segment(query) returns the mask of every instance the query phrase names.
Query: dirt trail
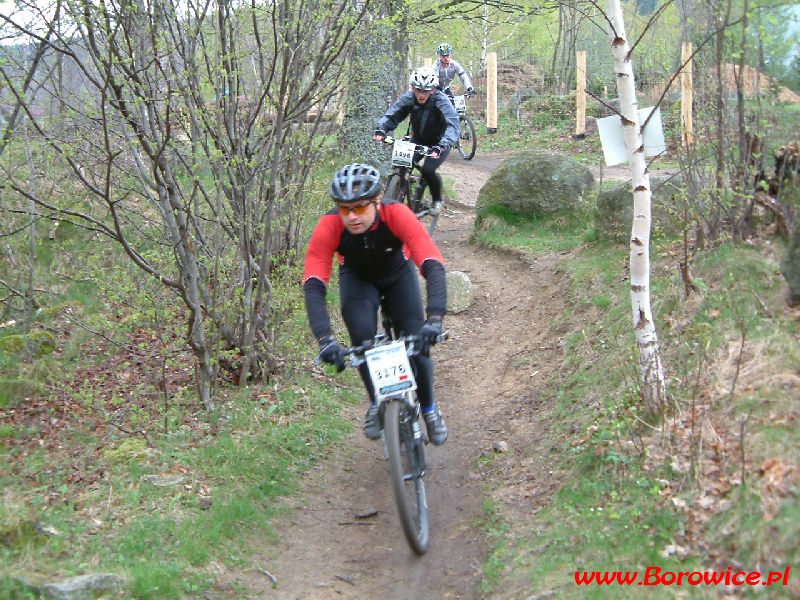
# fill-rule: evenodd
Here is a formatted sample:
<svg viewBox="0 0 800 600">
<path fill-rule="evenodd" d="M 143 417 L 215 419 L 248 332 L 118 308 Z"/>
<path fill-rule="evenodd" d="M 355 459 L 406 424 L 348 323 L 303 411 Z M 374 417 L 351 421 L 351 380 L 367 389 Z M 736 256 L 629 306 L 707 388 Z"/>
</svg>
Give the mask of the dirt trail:
<svg viewBox="0 0 800 600">
<path fill-rule="evenodd" d="M 303 499 L 279 528 L 280 543 L 264 550 L 257 563 L 278 581 L 275 587 L 266 574 L 252 573 L 242 583 L 253 592 L 250 598 L 275 598 L 283 600 L 380 597 L 391 600 L 487 598 L 481 589 L 482 568 L 487 550 L 478 520 L 482 518 L 484 497 L 491 487 L 505 505 L 528 512 L 543 504 L 556 483 L 557 471 L 548 456 L 547 423 L 536 400 L 536 391 L 557 360 L 559 341 L 553 338 L 548 326 L 557 313 L 555 300 L 563 277 L 558 271 L 558 255 L 546 255 L 529 261 L 514 254 L 488 250 L 469 243 L 478 191 L 502 157 L 480 153 L 469 163 L 453 156 L 440 168 L 443 175 L 454 178 L 459 202 L 448 202 L 435 237 L 450 269 L 468 273 L 476 296 L 470 309 L 444 320 L 452 338 L 435 349 L 437 399 L 450 429 L 450 440 L 442 447 L 427 446 L 428 472 L 426 477 L 431 521 L 431 544 L 427 555 L 417 558 L 408 548 L 398 522 L 379 442 L 368 441 L 359 430 L 365 406 L 352 410 L 352 419 L 359 423 L 348 448 L 317 465 L 304 481 Z M 495 445 L 502 441 L 508 445 L 508 452 L 496 452 Z M 492 461 L 481 461 L 480 457 L 494 454 Z"/>
</svg>

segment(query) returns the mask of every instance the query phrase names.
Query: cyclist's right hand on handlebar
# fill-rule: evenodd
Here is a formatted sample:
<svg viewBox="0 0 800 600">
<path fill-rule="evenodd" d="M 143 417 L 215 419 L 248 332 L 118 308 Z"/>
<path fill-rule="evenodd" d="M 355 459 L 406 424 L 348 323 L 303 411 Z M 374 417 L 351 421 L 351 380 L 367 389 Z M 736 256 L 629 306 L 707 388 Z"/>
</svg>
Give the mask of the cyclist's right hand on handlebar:
<svg viewBox="0 0 800 600">
<path fill-rule="evenodd" d="M 384 130 L 380 129 L 376 129 L 374 132 L 373 137 L 376 141 L 381 141 L 386 137 L 386 133 Z"/>
<path fill-rule="evenodd" d="M 329 336 L 320 340 L 319 345 L 320 350 L 319 355 L 324 362 L 334 365 L 338 373 L 345 369 L 345 352 L 343 347 L 337 342 L 333 336 Z"/>
</svg>

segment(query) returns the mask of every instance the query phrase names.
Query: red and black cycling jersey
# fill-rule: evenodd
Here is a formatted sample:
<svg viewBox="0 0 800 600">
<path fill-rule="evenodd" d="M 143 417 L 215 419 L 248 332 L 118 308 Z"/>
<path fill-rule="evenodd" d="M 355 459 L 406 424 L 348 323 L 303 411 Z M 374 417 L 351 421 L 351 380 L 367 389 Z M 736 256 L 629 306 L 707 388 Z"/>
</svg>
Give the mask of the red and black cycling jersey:
<svg viewBox="0 0 800 600">
<path fill-rule="evenodd" d="M 446 309 L 446 293 L 444 261 L 440 252 L 422 224 L 407 206 L 398 202 L 391 201 L 380 204 L 375 223 L 365 233 L 355 235 L 348 232 L 338 213 L 338 207 L 330 210 L 321 217 L 312 234 L 305 259 L 303 283 L 309 317 L 313 332 L 318 339 L 332 334 L 325 304 L 325 294 L 332 272 L 333 257 L 337 253 L 340 265 L 352 270 L 365 279 L 376 282 L 387 281 L 398 275 L 408 259 L 412 260 L 426 278 L 428 296 L 427 301 L 427 315 L 444 316 Z"/>
</svg>

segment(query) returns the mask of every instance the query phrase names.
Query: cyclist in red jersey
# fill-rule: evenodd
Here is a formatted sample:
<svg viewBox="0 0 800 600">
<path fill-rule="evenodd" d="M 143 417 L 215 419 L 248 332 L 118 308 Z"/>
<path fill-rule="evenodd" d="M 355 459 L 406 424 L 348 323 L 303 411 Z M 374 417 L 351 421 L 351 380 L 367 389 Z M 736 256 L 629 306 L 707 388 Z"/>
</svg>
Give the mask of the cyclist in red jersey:
<svg viewBox="0 0 800 600">
<path fill-rule="evenodd" d="M 332 270 L 333 257 L 338 254 L 341 311 L 352 345 L 359 345 L 376 334 L 381 296 L 401 335 L 418 334 L 423 338 L 424 352 L 410 359 L 416 375 L 418 395 L 429 438 L 435 445 L 444 444 L 448 434 L 444 420 L 434 401 L 433 388 L 433 364 L 427 349 L 442 332 L 442 320 L 446 310 L 446 289 L 444 261 L 439 250 L 421 223 L 404 203 L 381 200 L 382 183 L 379 171 L 371 165 L 354 163 L 343 167 L 336 172 L 329 186 L 329 193 L 338 206 L 321 216 L 312 234 L 305 257 L 303 286 L 307 313 L 311 329 L 319 343 L 320 357 L 340 370 L 344 370 L 344 350 L 333 334 L 325 297 Z M 371 399 L 364 425 L 364 433 L 371 439 L 379 438 L 380 434 L 374 390 L 365 364 L 358 368 Z M 415 264 L 426 280 L 427 306 L 424 310 Z"/>
</svg>

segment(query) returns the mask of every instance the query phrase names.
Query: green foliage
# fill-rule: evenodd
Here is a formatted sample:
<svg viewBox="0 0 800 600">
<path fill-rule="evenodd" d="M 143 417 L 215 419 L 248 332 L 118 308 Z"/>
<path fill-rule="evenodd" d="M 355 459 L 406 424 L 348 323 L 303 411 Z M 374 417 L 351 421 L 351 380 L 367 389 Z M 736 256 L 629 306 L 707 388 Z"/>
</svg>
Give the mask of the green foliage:
<svg viewBox="0 0 800 600">
<path fill-rule="evenodd" d="M 10 600 L 36 600 L 40 597 L 31 587 L 20 580 L 5 574 L 0 574 L 0 597 Z"/>
<path fill-rule="evenodd" d="M 138 462 L 146 458 L 148 454 L 147 444 L 145 440 L 138 438 L 125 438 L 115 445 L 104 450 L 102 457 L 104 460 L 113 465 L 121 465 L 132 462 Z"/>
<path fill-rule="evenodd" d="M 642 592 L 635 586 L 577 586 L 574 571 L 639 571 L 651 566 L 674 572 L 705 570 L 702 556 L 679 557 L 667 550 L 683 542 L 692 512 L 701 510 L 692 501 L 704 492 L 689 465 L 697 465 L 716 451 L 674 440 L 659 461 L 650 454 L 661 447 L 657 433 L 650 435 L 640 425 L 639 376 L 630 315 L 629 282 L 624 276 L 629 250 L 601 241 L 574 247 L 560 267 L 571 277 L 564 311 L 552 325 L 565 339 L 563 366 L 557 379 L 539 399 L 553 404 L 558 434 L 554 439 L 568 482 L 530 524 L 510 519 L 503 504 L 492 503 L 492 522 L 481 523 L 493 545 L 485 569 L 487 590 L 519 590 L 511 596 L 525 597 L 555 590 L 564 598 L 635 598 Z M 652 245 L 652 298 L 665 364 L 672 374 L 669 387 L 674 412 L 666 417 L 687 419 L 694 404 L 711 402 L 717 417 L 713 424 L 716 434 L 738 438 L 742 422 L 748 463 L 744 468 L 733 453 L 719 463 L 723 474 L 699 476 L 707 483 L 737 481 L 742 473 L 747 485 L 734 486 L 708 524 L 692 530 L 693 541 L 699 536 L 724 556 L 725 564 L 761 565 L 761 570 L 779 570 L 798 561 L 796 504 L 760 485 L 758 466 L 778 457 L 778 466 L 798 462 L 798 432 L 785 421 L 794 411 L 791 391 L 776 383 L 795 371 L 800 352 L 795 326 L 784 310 L 785 284 L 777 270 L 772 247 L 729 243 L 695 254 L 691 268 L 697 291 L 687 300 L 669 238 Z M 519 248 L 519 240 L 510 233 L 491 237 L 491 244 Z M 509 523 L 514 535 L 496 535 L 496 523 Z M 565 237 L 578 238 L 579 221 Z M 674 590 L 663 586 L 660 595 L 669 598 Z M 743 344 L 742 364 L 734 363 Z M 740 448 L 737 440 L 725 452 Z"/>
</svg>

